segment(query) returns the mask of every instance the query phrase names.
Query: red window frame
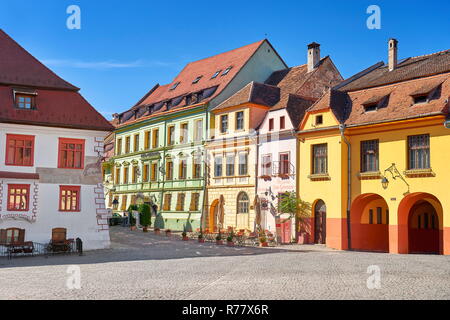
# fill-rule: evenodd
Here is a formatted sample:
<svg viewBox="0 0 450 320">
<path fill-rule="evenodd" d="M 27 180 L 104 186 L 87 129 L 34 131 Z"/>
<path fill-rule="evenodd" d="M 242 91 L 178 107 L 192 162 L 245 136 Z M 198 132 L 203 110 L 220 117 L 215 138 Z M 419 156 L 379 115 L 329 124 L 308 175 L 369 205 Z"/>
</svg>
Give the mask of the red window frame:
<svg viewBox="0 0 450 320">
<path fill-rule="evenodd" d="M 63 138 L 59 138 L 58 157 L 58 168 L 71 169 L 77 169 L 79 170 L 84 169 L 85 143 L 85 139 L 75 139 Z M 73 153 L 72 166 L 69 165 L 69 156 L 65 161 L 62 157 L 65 151 Z M 81 151 L 80 167 L 75 167 L 75 154 Z M 79 150 L 68 148 L 62 148 L 66 145 L 72 145 L 70 144 L 77 145 L 81 145 L 81 149 Z"/>
<path fill-rule="evenodd" d="M 274 129 L 274 119 L 272 118 L 270 119 L 269 120 L 269 131 L 273 131 Z"/>
<path fill-rule="evenodd" d="M 281 116 L 280 119 L 280 130 L 284 130 L 285 128 L 285 116 Z"/>
<path fill-rule="evenodd" d="M 59 199 L 59 211 L 64 212 L 79 212 L 80 210 L 80 195 L 81 187 L 79 186 L 67 186 L 62 185 L 60 186 Z M 70 208 L 66 208 L 67 201 L 69 201 Z M 73 206 L 73 202 L 75 199 L 75 206 Z M 64 209 L 63 207 L 63 200 L 64 202 Z M 74 192 L 76 192 L 75 194 L 74 196 Z M 70 192 L 70 194 L 67 193 Z"/>
<path fill-rule="evenodd" d="M 27 166 L 31 167 L 34 166 L 34 154 L 35 136 L 28 135 L 24 135 L 6 134 L 6 149 L 5 164 L 9 166 Z M 24 155 L 25 153 L 25 149 L 31 149 L 30 159 L 26 164 Z M 22 163 L 19 163 L 18 159 L 16 159 L 17 155 L 18 149 L 22 149 Z M 17 143 L 19 141 L 23 142 L 23 146 L 18 146 Z M 31 146 L 25 146 L 26 142 L 31 142 Z M 10 143 L 14 141 L 16 143 L 10 147 Z M 11 151 L 12 153 L 12 161 L 10 161 Z M 13 152 L 11 148 L 15 150 Z"/>
<path fill-rule="evenodd" d="M 30 191 L 30 185 L 28 184 L 8 184 L 8 190 L 7 207 L 7 211 L 17 211 L 24 212 L 29 211 Z M 25 199 L 25 203 L 26 207 L 22 209 L 16 209 L 16 206 L 21 203 L 19 203 L 21 199 L 23 190 L 26 190 Z M 21 189 L 19 194 L 16 190 L 16 189 Z M 13 201 L 11 204 L 11 197 L 13 197 Z M 18 198 L 16 197 L 19 197 L 19 202 L 17 202 Z"/>
</svg>

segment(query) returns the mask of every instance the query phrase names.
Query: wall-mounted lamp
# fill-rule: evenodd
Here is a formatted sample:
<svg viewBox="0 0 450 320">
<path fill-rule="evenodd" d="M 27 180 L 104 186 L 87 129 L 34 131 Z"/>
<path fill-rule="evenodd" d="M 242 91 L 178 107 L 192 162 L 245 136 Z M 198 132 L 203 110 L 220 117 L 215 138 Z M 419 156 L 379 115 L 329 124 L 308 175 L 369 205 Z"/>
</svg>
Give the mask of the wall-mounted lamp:
<svg viewBox="0 0 450 320">
<path fill-rule="evenodd" d="M 382 180 L 381 179 L 382 187 L 386 190 L 389 184 L 389 181 L 386 176 L 386 174 L 388 171 L 391 175 L 393 180 L 397 179 L 395 178 L 400 178 L 407 186 L 407 191 L 403 194 L 406 195 L 410 193 L 410 186 L 401 174 L 396 167 L 395 163 L 391 163 L 393 164 L 388 168 L 384 170 L 384 174 Z"/>
</svg>

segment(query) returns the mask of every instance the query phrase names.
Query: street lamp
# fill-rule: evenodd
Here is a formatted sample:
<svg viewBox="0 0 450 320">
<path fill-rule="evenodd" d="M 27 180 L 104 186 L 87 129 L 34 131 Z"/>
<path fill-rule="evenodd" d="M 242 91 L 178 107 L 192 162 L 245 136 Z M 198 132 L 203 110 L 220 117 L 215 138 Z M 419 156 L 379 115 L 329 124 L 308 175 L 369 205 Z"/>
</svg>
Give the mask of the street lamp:
<svg viewBox="0 0 450 320">
<path fill-rule="evenodd" d="M 393 180 L 397 179 L 395 178 L 400 178 L 407 186 L 408 189 L 407 190 L 404 194 L 405 195 L 410 193 L 410 186 L 401 174 L 396 167 L 395 163 L 391 163 L 393 164 L 388 168 L 384 170 L 384 174 L 381 182 L 384 189 L 387 189 L 389 182 L 389 181 L 386 176 L 386 172 L 389 172 L 391 175 Z"/>
</svg>

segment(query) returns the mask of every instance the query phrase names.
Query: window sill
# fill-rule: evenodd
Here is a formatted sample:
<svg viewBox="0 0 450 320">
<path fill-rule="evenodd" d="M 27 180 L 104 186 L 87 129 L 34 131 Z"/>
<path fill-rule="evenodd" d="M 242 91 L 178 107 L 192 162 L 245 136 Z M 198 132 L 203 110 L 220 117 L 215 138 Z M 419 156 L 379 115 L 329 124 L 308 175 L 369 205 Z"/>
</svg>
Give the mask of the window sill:
<svg viewBox="0 0 450 320">
<path fill-rule="evenodd" d="M 331 180 L 331 178 L 328 173 L 324 173 L 326 174 L 314 174 L 308 175 L 308 178 L 312 181 L 326 181 Z"/>
<path fill-rule="evenodd" d="M 358 174 L 358 178 L 361 180 L 367 180 L 380 179 L 381 177 L 381 173 L 378 171 L 373 171 L 369 172 L 359 172 Z"/>
<path fill-rule="evenodd" d="M 426 169 L 411 169 L 404 171 L 405 176 L 409 178 L 428 177 L 434 177 L 436 174 L 431 170 L 433 169 L 430 168 Z"/>
</svg>

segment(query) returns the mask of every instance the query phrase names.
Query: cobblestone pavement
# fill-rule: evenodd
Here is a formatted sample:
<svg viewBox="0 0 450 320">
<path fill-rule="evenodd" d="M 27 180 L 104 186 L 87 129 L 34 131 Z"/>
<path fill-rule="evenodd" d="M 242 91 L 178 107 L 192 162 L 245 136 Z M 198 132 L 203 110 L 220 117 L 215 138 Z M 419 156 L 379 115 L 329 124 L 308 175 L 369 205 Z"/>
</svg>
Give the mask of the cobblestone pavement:
<svg viewBox="0 0 450 320">
<path fill-rule="evenodd" d="M 305 245 L 284 246 L 276 248 L 232 248 L 210 244 L 199 244 L 195 241 L 185 242 L 138 231 L 132 232 L 125 228 L 115 227 L 111 230 L 112 249 L 87 252 L 82 256 L 65 256 L 22 258 L 8 260 L 0 257 L 0 299 L 234 299 L 439 299 L 450 299 L 450 257 L 429 255 L 397 255 L 370 253 L 334 251 L 321 246 Z M 81 272 L 81 289 L 68 290 L 66 283 L 69 276 L 66 269 L 71 265 L 79 265 Z M 379 289 L 368 289 L 367 280 L 370 276 L 366 269 L 372 265 L 380 266 L 381 280 Z"/>
</svg>

